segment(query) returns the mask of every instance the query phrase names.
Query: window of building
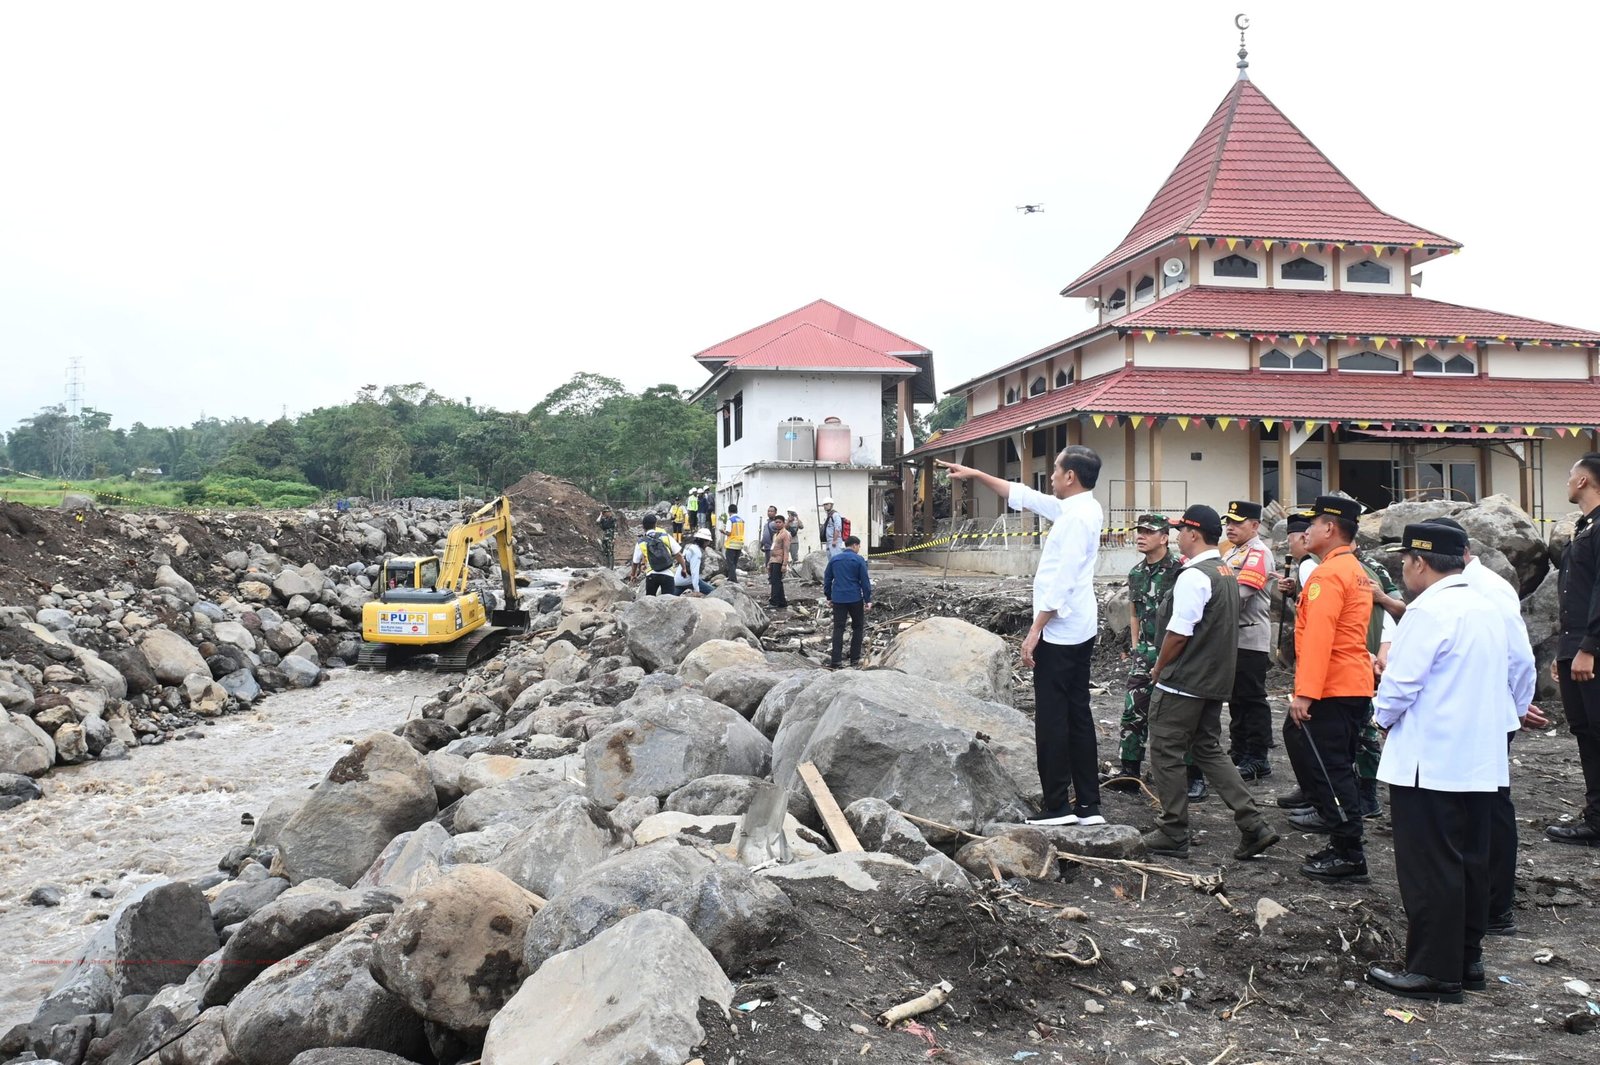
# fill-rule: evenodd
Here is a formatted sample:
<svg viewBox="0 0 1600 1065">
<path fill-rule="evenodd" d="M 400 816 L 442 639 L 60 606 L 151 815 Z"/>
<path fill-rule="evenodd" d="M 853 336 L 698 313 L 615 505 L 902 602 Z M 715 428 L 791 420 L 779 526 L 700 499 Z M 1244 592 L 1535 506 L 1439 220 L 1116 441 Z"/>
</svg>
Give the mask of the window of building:
<svg viewBox="0 0 1600 1065">
<path fill-rule="evenodd" d="M 741 439 L 743 434 L 743 400 L 741 391 L 733 396 L 723 410 L 723 444 L 726 448 L 733 441 Z"/>
<path fill-rule="evenodd" d="M 1259 264 L 1254 260 L 1235 253 L 1217 259 L 1213 266 L 1213 274 L 1218 277 L 1255 278 L 1259 276 Z"/>
<path fill-rule="evenodd" d="M 1354 283 L 1389 284 L 1391 277 L 1391 272 L 1389 268 L 1369 259 L 1365 259 L 1349 266 L 1346 272 L 1348 281 Z"/>
<path fill-rule="evenodd" d="M 1015 403 L 1017 400 L 1018 393 L 1016 388 L 1012 387 L 1007 390 L 1005 402 L 1007 405 Z"/>
<path fill-rule="evenodd" d="M 1295 460 L 1295 484 L 1293 497 L 1283 501 L 1286 508 L 1300 503 L 1308 503 L 1323 493 L 1324 477 L 1322 460 Z M 1279 462 L 1275 459 L 1265 459 L 1262 463 L 1262 479 L 1263 503 L 1270 504 L 1281 499 L 1279 487 Z"/>
<path fill-rule="evenodd" d="M 1110 296 L 1106 302 L 1105 307 L 1109 310 L 1119 309 L 1127 305 L 1127 295 L 1125 289 L 1117 288 Z"/>
<path fill-rule="evenodd" d="M 1047 456 L 1048 439 L 1047 432 L 1042 430 L 1031 433 L 1031 454 L 1035 459 Z"/>
<path fill-rule="evenodd" d="M 1448 499 L 1474 503 L 1477 499 L 1477 464 L 1471 461 L 1449 462 L 1418 462 L 1417 467 L 1417 499 L 1428 500 Z"/>
<path fill-rule="evenodd" d="M 1044 376 L 1038 376 L 1029 387 L 1029 395 L 1038 395 L 1044 393 L 1047 389 L 1047 384 Z"/>
<path fill-rule="evenodd" d="M 1413 366 L 1415 374 L 1473 375 L 1477 372 L 1475 362 L 1468 356 L 1457 354 L 1444 361 L 1435 354 L 1424 354 L 1415 360 Z"/>
<path fill-rule="evenodd" d="M 1055 387 L 1059 388 L 1064 387 L 1070 383 L 1070 379 L 1066 370 L 1058 370 L 1055 376 Z"/>
<path fill-rule="evenodd" d="M 1142 300 L 1153 297 L 1155 289 L 1155 281 L 1153 276 L 1147 275 L 1139 280 L 1135 287 L 1135 301 Z"/>
<path fill-rule="evenodd" d="M 1399 359 L 1369 350 L 1342 356 L 1338 359 L 1338 366 L 1341 371 L 1383 373 L 1398 373 L 1400 369 Z"/>
<path fill-rule="evenodd" d="M 1007 464 L 1020 463 L 1020 457 L 1018 453 L 1013 439 L 1008 437 L 1003 442 L 1004 460 Z"/>
<path fill-rule="evenodd" d="M 1281 269 L 1281 275 L 1284 280 L 1296 281 L 1321 282 L 1326 280 L 1326 269 L 1322 264 L 1304 257 L 1300 257 L 1284 263 Z"/>
<path fill-rule="evenodd" d="M 1292 356 L 1279 349 L 1275 348 L 1261 355 L 1260 364 L 1263 369 L 1282 371 L 1321 371 L 1325 369 L 1325 360 L 1322 354 L 1313 350 L 1304 350 Z"/>
<path fill-rule="evenodd" d="M 1058 453 L 1068 445 L 1068 434 L 1067 425 L 1064 423 L 1055 426 L 1055 453 Z"/>
</svg>

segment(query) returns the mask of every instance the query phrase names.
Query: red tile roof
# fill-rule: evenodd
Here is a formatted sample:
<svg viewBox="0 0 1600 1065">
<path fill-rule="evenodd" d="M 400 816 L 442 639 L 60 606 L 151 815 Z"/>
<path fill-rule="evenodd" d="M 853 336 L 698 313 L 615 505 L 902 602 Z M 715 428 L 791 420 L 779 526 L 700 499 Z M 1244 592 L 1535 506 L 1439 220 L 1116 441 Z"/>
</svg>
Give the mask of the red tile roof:
<svg viewBox="0 0 1600 1065">
<path fill-rule="evenodd" d="M 949 389 L 955 393 L 1070 349 L 1098 335 L 1146 330 L 1252 334 L 1370 336 L 1376 335 L 1402 340 L 1416 337 L 1450 341 L 1464 335 L 1471 340 L 1497 341 L 1503 335 L 1507 342 L 1537 340 L 1600 346 L 1600 332 L 1404 295 L 1208 287 L 1192 287 L 1162 299 L 1116 321 L 1098 324 Z"/>
<path fill-rule="evenodd" d="M 1312 242 L 1351 242 L 1456 248 L 1459 243 L 1380 211 L 1250 80 L 1237 81 L 1119 247 L 1062 290 L 1062 295 L 1083 294 L 1073 291 L 1111 269 L 1151 251 L 1178 235 L 1234 237 Z"/>
<path fill-rule="evenodd" d="M 866 370 L 887 373 L 917 373 L 919 368 L 906 361 L 845 338 L 813 324 L 806 323 L 798 325 L 727 362 L 724 368 L 755 369 L 796 369 Z"/>
<path fill-rule="evenodd" d="M 707 348 L 694 356 L 698 361 L 715 362 L 731 359 L 746 354 L 802 325 L 811 325 L 880 353 L 892 355 L 930 353 L 925 346 L 883 328 L 827 301 L 819 299 L 803 307 Z"/>
<path fill-rule="evenodd" d="M 911 455 L 940 454 L 969 443 L 992 439 L 1036 425 L 1047 425 L 1079 414 L 1152 415 L 1355 421 L 1396 424 L 1600 426 L 1600 383 L 1589 380 L 1559 382 L 1505 379 L 1430 377 L 1424 379 L 1377 374 L 1297 374 L 1256 371 L 1191 370 L 1127 367 L 977 416 L 913 451 Z"/>
</svg>

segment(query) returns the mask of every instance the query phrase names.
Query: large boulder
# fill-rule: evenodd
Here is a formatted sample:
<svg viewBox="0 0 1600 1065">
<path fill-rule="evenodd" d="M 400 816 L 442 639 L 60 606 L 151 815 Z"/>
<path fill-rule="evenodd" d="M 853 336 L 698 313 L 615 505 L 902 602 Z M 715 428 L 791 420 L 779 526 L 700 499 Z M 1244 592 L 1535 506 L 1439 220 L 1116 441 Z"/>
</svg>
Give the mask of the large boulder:
<svg viewBox="0 0 1600 1065">
<path fill-rule="evenodd" d="M 1529 595 L 1538 587 L 1549 567 L 1549 551 L 1533 520 L 1506 495 L 1497 494 L 1486 497 L 1454 515 L 1470 536 L 1501 551 L 1516 570 L 1520 595 Z"/>
<path fill-rule="evenodd" d="M 738 610 L 728 602 L 714 598 L 693 598 L 677 596 L 652 596 L 622 605 L 616 610 L 628 652 L 637 663 L 648 671 L 671 669 L 680 663 L 697 647 L 712 640 L 741 640 L 759 649 L 759 641 L 740 618 Z"/>
<path fill-rule="evenodd" d="M 1534 653 L 1536 666 L 1536 700 L 1553 700 L 1559 697 L 1558 686 L 1551 676 L 1551 665 L 1556 659 L 1559 648 L 1561 630 L 1559 612 L 1559 570 L 1551 569 L 1534 592 L 1522 601 L 1522 615 Z"/>
<path fill-rule="evenodd" d="M 310 598 L 320 595 L 323 584 L 323 576 L 315 566 L 308 565 L 300 570 L 286 568 L 275 577 L 272 583 L 275 590 L 286 600 L 298 595 Z"/>
<path fill-rule="evenodd" d="M 157 885 L 124 908 L 116 922 L 115 941 L 116 962 L 111 974 L 116 997 L 153 993 L 169 983 L 182 983 L 219 945 L 208 900 L 199 888 L 188 882 L 168 882 Z"/>
<path fill-rule="evenodd" d="M 291 889 L 246 918 L 224 946 L 218 964 L 207 973 L 201 999 L 202 1006 L 227 1005 L 246 985 L 273 965 L 302 948 L 333 935 L 372 915 L 390 913 L 402 900 L 390 891 L 372 889 L 323 894 L 293 894 Z"/>
<path fill-rule="evenodd" d="M 422 1021 L 399 996 L 380 985 L 372 973 L 376 937 L 381 937 L 391 917 L 384 913 L 363 919 L 348 929 L 306 947 L 272 966 L 233 999 L 223 1019 L 227 1043 L 242 1065 L 289 1065 L 303 1050 L 332 1047 L 356 1047 L 388 1051 L 415 1060 L 431 1060 Z"/>
<path fill-rule="evenodd" d="M 895 636 L 881 664 L 914 676 L 950 685 L 983 700 L 1008 700 L 1010 695 L 1012 674 L 1010 649 L 1002 637 L 966 621 L 952 617 L 929 617 Z"/>
<path fill-rule="evenodd" d="M 831 556 L 824 550 L 817 550 L 807 554 L 797 567 L 791 567 L 791 572 L 797 570 L 799 576 L 802 580 L 810 583 L 821 584 L 824 578 L 827 565 Z"/>
<path fill-rule="evenodd" d="M 994 820 L 1021 820 L 1029 800 L 1040 794 L 1029 721 L 1016 709 L 977 699 L 950 687 L 890 670 L 835 673 L 807 687 L 787 712 L 775 738 L 773 779 L 790 790 L 791 812 L 804 821 L 815 817 L 796 769 L 802 762 L 814 762 L 842 806 L 864 797 L 882 798 L 894 807 L 943 824 L 971 831 Z"/>
<path fill-rule="evenodd" d="M 397 910 L 374 946 L 371 973 L 382 986 L 398 995 L 413 1012 L 452 1031 L 470 1033 L 484 1030 L 526 977 L 522 955 L 524 935 L 537 906 L 534 897 L 498 872 L 479 866 L 459 866 L 422 889 Z"/>
<path fill-rule="evenodd" d="M 164 684 L 178 685 L 188 676 L 196 674 L 209 677 L 211 672 L 200 652 L 183 637 L 170 629 L 155 627 L 146 630 L 138 645 L 154 676 Z"/>
<path fill-rule="evenodd" d="M 616 825 L 603 807 L 590 798 L 575 797 L 564 799 L 557 807 L 535 817 L 526 828 L 508 843 L 493 865 L 521 887 L 546 898 L 557 896 L 574 880 L 602 861 L 633 846 L 633 838 L 628 831 Z"/>
<path fill-rule="evenodd" d="M 752 723 L 762 734 L 770 739 L 775 736 L 784 717 L 805 690 L 830 674 L 819 670 L 784 673 L 762 698 L 751 718 Z"/>
<path fill-rule="evenodd" d="M 770 616 L 765 608 L 739 584 L 729 582 L 718 585 L 709 598 L 726 602 L 734 607 L 744 625 L 754 634 L 759 637 L 765 633 L 770 625 Z"/>
<path fill-rule="evenodd" d="M 395 835 L 415 828 L 438 813 L 435 791 L 424 762 L 410 744 L 388 732 L 373 732 L 362 738 L 332 767 L 304 805 L 287 821 L 277 838 L 288 877 L 295 883 L 310 877 L 322 877 L 347 885 L 355 882 L 379 856 Z"/>
<path fill-rule="evenodd" d="M 573 581 L 561 600 L 562 613 L 571 614 L 590 612 L 601 613 L 609 612 L 619 604 L 633 601 L 637 595 L 635 589 L 610 569 L 598 569 L 588 576 Z"/>
<path fill-rule="evenodd" d="M 630 1065 L 681 1065 L 707 1037 L 698 1017 L 703 1002 L 715 1005 L 726 1017 L 734 989 L 714 958 L 680 917 L 654 909 L 626 916 L 587 943 L 549 959 L 522 986 L 490 1024 L 483 1050 L 482 1065 L 571 1065 L 623 1063 Z"/>
<path fill-rule="evenodd" d="M 169 565 L 161 565 L 157 569 L 153 584 L 157 587 L 171 592 L 186 605 L 193 605 L 200 598 L 193 584 L 179 574 Z"/>
<path fill-rule="evenodd" d="M 852 803 L 842 811 L 865 851 L 887 854 L 910 863 L 938 882 L 958 884 L 965 881 L 963 870 L 952 859 L 932 846 L 916 826 L 887 803 L 878 798 L 862 798 Z"/>
<path fill-rule="evenodd" d="M 759 648 L 742 641 L 713 640 L 700 645 L 688 654 L 678 666 L 677 675 L 685 682 L 691 684 L 703 684 L 712 674 L 731 667 L 741 667 L 762 669 L 769 668 L 765 656 Z"/>
<path fill-rule="evenodd" d="M 396 836 L 381 855 L 352 887 L 359 888 L 377 887 L 408 897 L 419 889 L 439 879 L 447 862 L 446 856 L 452 836 L 440 825 L 430 820 L 411 832 L 406 832 Z"/>
<path fill-rule="evenodd" d="M 759 666 L 733 665 L 718 670 L 707 677 L 702 685 L 702 692 L 709 698 L 735 710 L 747 719 L 751 718 L 767 694 L 786 674 L 776 672 L 764 662 Z"/>
<path fill-rule="evenodd" d="M 55 764 L 57 753 L 54 742 L 48 734 L 23 713 L 0 713 L 0 773 L 11 773 L 34 777 L 42 776 Z"/>
<path fill-rule="evenodd" d="M 746 813 L 752 799 L 764 782 L 759 777 L 728 774 L 715 774 L 694 780 L 668 795 L 662 809 L 694 815 L 733 815 Z"/>
<path fill-rule="evenodd" d="M 479 832 L 495 824 L 510 824 L 520 829 L 525 827 L 543 813 L 554 808 L 567 798 L 583 795 L 583 787 L 574 782 L 541 774 L 526 774 L 492 787 L 482 789 L 464 797 L 455 808 L 453 828 L 455 834 Z"/>
<path fill-rule="evenodd" d="M 1438 517 L 1451 516 L 1461 520 L 1461 514 L 1470 504 L 1448 500 L 1409 500 L 1392 503 L 1386 507 L 1363 516 L 1360 524 L 1363 530 L 1383 542 L 1396 542 L 1401 541 L 1406 525 L 1424 522 Z"/>
<path fill-rule="evenodd" d="M 771 770 L 772 745 L 736 711 L 690 691 L 675 691 L 657 699 L 637 700 L 627 718 L 593 735 L 583 746 L 586 785 L 590 795 L 608 808 L 633 795 L 664 797 L 698 777 L 723 773 L 764 776 Z"/>
<path fill-rule="evenodd" d="M 781 938 L 793 917 L 792 906 L 783 892 L 739 863 L 720 856 L 707 847 L 666 839 L 615 856 L 594 866 L 537 914 L 529 924 L 524 959 L 530 971 L 535 971 L 553 956 L 580 946 L 629 915 L 642 910 L 661 910 L 683 919 L 722 966 L 730 972 L 744 967 Z"/>
</svg>

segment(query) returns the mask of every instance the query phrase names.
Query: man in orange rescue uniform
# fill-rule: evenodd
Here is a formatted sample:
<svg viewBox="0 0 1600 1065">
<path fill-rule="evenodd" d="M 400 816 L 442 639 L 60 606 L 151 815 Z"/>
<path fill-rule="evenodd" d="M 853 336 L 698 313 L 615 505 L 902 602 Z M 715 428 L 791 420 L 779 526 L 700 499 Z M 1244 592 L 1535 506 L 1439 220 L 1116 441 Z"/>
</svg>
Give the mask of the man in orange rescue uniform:
<svg viewBox="0 0 1600 1065">
<path fill-rule="evenodd" d="M 1311 551 L 1323 560 L 1312 573 L 1301 598 L 1295 624 L 1296 666 L 1294 696 L 1284 731 L 1285 749 L 1317 810 L 1332 827 L 1330 847 L 1309 857 L 1300 870 L 1305 876 L 1329 883 L 1365 883 L 1369 880 L 1363 845 L 1363 822 L 1354 763 L 1374 691 L 1374 669 L 1367 645 L 1367 630 L 1371 615 L 1371 592 L 1365 573 L 1353 550 L 1361 504 L 1341 496 L 1320 496 L 1312 507 L 1314 516 L 1307 533 Z"/>
</svg>

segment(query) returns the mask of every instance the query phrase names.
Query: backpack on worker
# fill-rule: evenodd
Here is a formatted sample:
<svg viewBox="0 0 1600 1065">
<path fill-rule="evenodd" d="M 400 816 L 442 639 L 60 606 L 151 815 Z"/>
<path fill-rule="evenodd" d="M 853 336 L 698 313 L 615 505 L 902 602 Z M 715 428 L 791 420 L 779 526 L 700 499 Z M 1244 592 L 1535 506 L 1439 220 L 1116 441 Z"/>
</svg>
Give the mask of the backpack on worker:
<svg viewBox="0 0 1600 1065">
<path fill-rule="evenodd" d="M 644 535 L 645 552 L 649 567 L 652 572 L 664 572 L 670 570 L 674 562 L 674 555 L 663 533 L 657 530 L 652 530 Z"/>
<path fill-rule="evenodd" d="M 840 520 L 840 539 L 841 545 L 851 534 L 851 521 L 841 515 Z"/>
</svg>

